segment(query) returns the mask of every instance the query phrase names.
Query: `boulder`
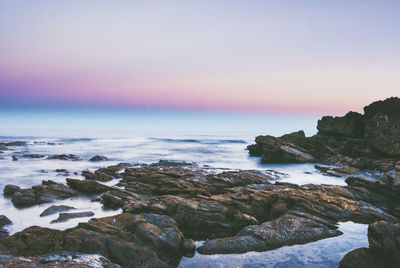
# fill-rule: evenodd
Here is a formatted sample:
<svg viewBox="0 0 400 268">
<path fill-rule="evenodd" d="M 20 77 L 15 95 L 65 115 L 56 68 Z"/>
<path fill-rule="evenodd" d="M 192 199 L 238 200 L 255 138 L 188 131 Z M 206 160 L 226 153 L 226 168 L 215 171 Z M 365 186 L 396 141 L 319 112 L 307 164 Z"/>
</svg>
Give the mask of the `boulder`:
<svg viewBox="0 0 400 268">
<path fill-rule="evenodd" d="M 106 161 L 109 159 L 105 156 L 97 155 L 89 159 L 89 161 L 93 162 Z"/>
<path fill-rule="evenodd" d="M 94 181 L 90 180 L 81 180 L 77 179 L 67 178 L 66 181 L 67 181 L 67 185 L 76 190 L 82 193 L 88 194 L 91 195 L 102 193 L 107 191 L 111 189 L 112 188 Z"/>
<path fill-rule="evenodd" d="M 0 228 L 5 227 L 3 226 L 8 225 L 12 223 L 11 220 L 10 220 L 4 215 L 0 215 Z"/>
<path fill-rule="evenodd" d="M 59 213 L 59 217 L 51 222 L 52 223 L 56 223 L 65 222 L 69 220 L 69 219 L 86 217 L 90 217 L 94 216 L 94 213 L 91 211 L 85 211 L 85 212 L 67 213 Z"/>
<path fill-rule="evenodd" d="M 58 155 L 53 155 L 48 157 L 47 159 L 52 160 L 56 159 L 57 160 L 69 160 L 76 161 L 83 160 L 80 157 L 73 154 L 56 154 Z"/>
<path fill-rule="evenodd" d="M 299 131 L 286 135 L 277 138 L 272 136 L 260 136 L 256 137 L 256 145 L 251 145 L 247 147 L 251 155 L 256 156 L 261 156 L 261 162 L 266 163 L 300 163 L 315 162 L 315 158 L 297 144 L 301 144 L 306 138 L 303 131 Z"/>
<path fill-rule="evenodd" d="M 43 211 L 40 215 L 40 217 L 42 217 L 52 215 L 61 212 L 63 212 L 71 210 L 76 209 L 76 208 L 70 206 L 62 205 L 52 205 Z"/>
<path fill-rule="evenodd" d="M 206 241 L 202 246 L 198 248 L 198 252 L 202 254 L 222 254 L 243 253 L 253 251 L 264 251 L 274 249 L 279 247 L 297 244 L 302 244 L 318 240 L 329 237 L 337 236 L 342 234 L 332 223 L 307 213 L 293 212 L 289 212 L 284 215 L 274 220 L 258 225 L 250 225 L 241 230 L 236 236 L 211 240 Z"/>
<path fill-rule="evenodd" d="M 34 205 L 39 204 L 51 202 L 56 199 L 64 199 L 69 197 L 78 195 L 78 192 L 63 184 L 54 182 L 50 180 L 46 181 L 42 181 L 41 185 L 32 186 L 31 188 L 27 189 L 21 189 L 20 187 L 13 185 L 7 185 L 4 189 L 4 196 L 11 196 L 13 204 L 17 207 L 25 207 Z"/>
</svg>

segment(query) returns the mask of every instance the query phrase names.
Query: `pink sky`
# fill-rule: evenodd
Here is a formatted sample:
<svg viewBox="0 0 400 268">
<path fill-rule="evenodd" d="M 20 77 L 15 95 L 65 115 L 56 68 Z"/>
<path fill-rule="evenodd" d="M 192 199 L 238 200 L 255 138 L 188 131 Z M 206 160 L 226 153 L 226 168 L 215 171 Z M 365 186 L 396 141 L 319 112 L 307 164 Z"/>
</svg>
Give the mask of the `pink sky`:
<svg viewBox="0 0 400 268">
<path fill-rule="evenodd" d="M 137 1 L 116 4 L 109 1 L 99 1 L 95 7 L 88 1 L 48 1 L 28 2 L 13 1 L 0 3 L 0 102 L 11 106 L 20 103 L 40 104 L 49 103 L 109 107 L 133 107 L 240 111 L 274 113 L 325 114 L 342 114 L 349 110 L 361 111 L 362 107 L 375 100 L 400 95 L 400 45 L 398 12 L 400 5 L 396 2 L 385 3 L 350 1 L 339 3 L 322 4 L 317 1 L 306 1 L 301 4 L 295 1 L 222 1 L 216 4 L 212 1 L 188 1 L 154 2 Z"/>
</svg>

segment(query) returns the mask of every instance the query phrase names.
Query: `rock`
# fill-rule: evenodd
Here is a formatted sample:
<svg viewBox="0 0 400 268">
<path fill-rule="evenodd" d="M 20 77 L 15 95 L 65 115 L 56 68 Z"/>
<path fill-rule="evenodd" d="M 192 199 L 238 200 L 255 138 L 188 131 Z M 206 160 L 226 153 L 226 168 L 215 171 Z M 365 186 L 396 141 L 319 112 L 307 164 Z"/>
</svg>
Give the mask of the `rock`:
<svg viewBox="0 0 400 268">
<path fill-rule="evenodd" d="M 331 135 L 340 135 L 344 136 L 353 137 L 364 138 L 364 120 L 362 115 L 358 113 L 354 112 L 348 112 L 345 116 L 341 117 L 337 117 L 325 116 L 322 119 L 318 120 L 317 128 L 320 134 Z"/>
<path fill-rule="evenodd" d="M 359 174 L 359 169 L 354 167 L 344 166 L 339 167 L 335 166 L 327 166 L 315 165 L 314 167 L 318 170 L 322 171 L 325 174 L 330 176 L 341 177 L 349 175 Z"/>
<path fill-rule="evenodd" d="M 315 158 L 311 155 L 304 149 L 299 146 L 294 144 L 293 142 L 297 142 L 302 140 L 306 138 L 303 131 L 299 131 L 278 138 L 271 136 L 258 136 L 256 139 L 256 145 L 249 146 L 247 147 L 251 155 L 256 156 L 261 156 L 261 161 L 264 163 L 300 163 L 315 162 Z"/>
<path fill-rule="evenodd" d="M 71 210 L 76 209 L 76 208 L 64 205 L 52 205 L 43 211 L 40 215 L 40 217 L 42 217 L 55 214 L 61 212 L 63 212 Z"/>
<path fill-rule="evenodd" d="M 249 155 L 261 157 L 261 162 L 268 163 L 287 163 L 310 162 L 318 162 L 326 164 L 350 166 L 365 169 L 375 169 L 381 171 L 388 171 L 394 168 L 400 154 L 400 112 L 400 98 L 391 98 L 383 101 L 376 102 L 369 105 L 364 108 L 364 115 L 354 112 L 350 112 L 343 117 L 336 117 L 326 116 L 318 121 L 318 133 L 311 137 L 305 137 L 303 132 L 292 133 L 280 137 L 264 136 L 260 136 L 256 137 L 256 144 L 248 145 Z"/>
<path fill-rule="evenodd" d="M 346 254 L 340 262 L 339 267 L 340 268 L 376 268 L 383 267 L 379 261 L 374 256 L 370 254 L 370 252 L 368 248 L 358 248 Z"/>
<path fill-rule="evenodd" d="M 51 254 L 27 257 L 22 257 L 7 255 L 0 255 L 0 267 L 52 267 L 75 268 L 86 268 L 95 267 L 116 268 L 120 268 L 120 266 L 111 262 L 103 256 L 96 254 L 77 254 L 73 252 L 68 252 L 64 251 Z"/>
<path fill-rule="evenodd" d="M 198 252 L 202 254 L 222 254 L 243 253 L 251 251 L 261 251 L 270 250 L 279 247 L 306 243 L 329 237 L 337 236 L 342 234 L 333 224 L 327 221 L 309 214 L 296 212 L 291 214 L 290 212 L 274 220 L 258 225 L 250 225 L 241 230 L 236 236 L 206 241 L 202 246 L 198 248 Z"/>
<path fill-rule="evenodd" d="M 379 221 L 369 225 L 368 232 L 369 248 L 362 248 L 354 250 L 346 254 L 340 263 L 339 267 L 344 268 L 363 267 L 367 268 L 384 267 L 397 267 L 400 262 L 400 223 L 388 223 L 383 221 Z"/>
<path fill-rule="evenodd" d="M 193 257 L 195 254 L 196 246 L 194 241 L 190 239 L 185 239 L 182 245 L 182 247 L 183 255 L 187 257 Z"/>
<path fill-rule="evenodd" d="M 63 184 L 54 182 L 49 180 L 50 181 L 42 181 L 43 184 L 34 186 L 29 189 L 21 189 L 20 187 L 13 185 L 7 185 L 4 189 L 4 194 L 7 196 L 12 196 L 12 200 L 13 204 L 17 207 L 25 207 L 34 205 L 39 204 L 51 202 L 56 199 L 64 199 L 73 196 L 78 195 L 78 192 Z"/>
<path fill-rule="evenodd" d="M 0 145 L 7 146 L 25 146 L 28 144 L 24 141 L 13 141 L 15 142 L 4 143 L 0 143 Z"/>
<path fill-rule="evenodd" d="M 91 211 L 85 211 L 85 212 L 67 213 L 59 213 L 59 217 L 51 222 L 52 223 L 58 223 L 68 221 L 69 219 L 86 217 L 90 217 L 94 216 L 94 213 Z"/>
<path fill-rule="evenodd" d="M 111 261 L 124 267 L 173 267 L 178 265 L 182 256 L 182 246 L 184 242 L 184 237 L 176 225 L 168 225 L 168 227 L 162 227 L 149 223 L 142 217 L 137 217 L 127 213 L 115 216 L 96 219 L 92 219 L 87 223 L 81 223 L 76 227 L 62 231 L 39 227 L 30 227 L 3 240 L 0 244 L 0 254 L 6 254 L 32 256 L 62 251 L 77 252 L 82 254 L 93 253 L 100 254 Z M 171 222 L 168 217 L 160 215 L 164 220 L 159 219 L 158 222 Z"/>
<path fill-rule="evenodd" d="M 89 161 L 94 162 L 103 161 L 107 161 L 108 159 L 108 158 L 104 156 L 96 155 L 89 159 Z"/>
<path fill-rule="evenodd" d="M 94 172 L 86 171 L 88 170 L 82 171 L 82 175 L 88 180 L 92 180 L 103 181 L 103 182 L 113 180 L 111 179 L 120 177 L 119 173 L 117 173 L 123 169 L 123 167 L 119 165 L 114 165 L 106 168 L 102 168 L 98 169 Z"/>
<path fill-rule="evenodd" d="M 179 167 L 190 166 L 194 165 L 194 163 L 183 161 L 170 160 L 166 160 L 161 159 L 158 163 L 154 163 L 150 165 L 152 166 L 161 167 Z"/>
<path fill-rule="evenodd" d="M 8 225 L 12 223 L 11 220 L 10 220 L 4 215 L 0 215 L 0 228 L 5 227 L 3 226 Z"/>
<path fill-rule="evenodd" d="M 48 157 L 47 159 L 54 160 L 52 159 L 63 160 L 69 160 L 76 161 L 83 160 L 80 157 L 73 154 L 60 154 L 56 155 L 53 155 Z"/>
<path fill-rule="evenodd" d="M 68 178 L 66 179 L 67 183 L 71 188 L 83 193 L 91 195 L 105 192 L 111 189 L 112 188 L 94 181 L 90 180 L 82 180 L 76 179 Z"/>
<path fill-rule="evenodd" d="M 32 158 L 34 159 L 39 158 L 43 158 L 46 156 L 39 154 L 25 154 L 18 157 L 21 158 Z"/>
<path fill-rule="evenodd" d="M 13 155 L 12 156 L 12 161 L 18 161 L 18 160 L 17 156 Z"/>
<path fill-rule="evenodd" d="M 18 186 L 14 185 L 6 185 L 3 191 L 4 195 L 7 196 L 11 196 L 17 191 L 21 190 L 22 189 Z"/>
</svg>

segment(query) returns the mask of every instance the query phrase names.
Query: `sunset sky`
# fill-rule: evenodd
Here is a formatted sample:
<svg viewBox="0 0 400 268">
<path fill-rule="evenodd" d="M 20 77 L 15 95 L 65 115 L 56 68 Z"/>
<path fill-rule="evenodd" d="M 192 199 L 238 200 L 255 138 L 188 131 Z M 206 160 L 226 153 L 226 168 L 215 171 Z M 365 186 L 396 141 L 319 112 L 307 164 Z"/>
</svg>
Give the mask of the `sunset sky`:
<svg viewBox="0 0 400 268">
<path fill-rule="evenodd" d="M 25 1 L 0 1 L 0 104 L 3 108 L 56 107 L 146 108 L 236 111 L 299 114 L 342 114 L 349 110 L 361 111 L 362 107 L 375 100 L 400 95 L 400 1 L 306 1 L 238 1 L 234 0 L 220 1 L 98 1 Z"/>
</svg>

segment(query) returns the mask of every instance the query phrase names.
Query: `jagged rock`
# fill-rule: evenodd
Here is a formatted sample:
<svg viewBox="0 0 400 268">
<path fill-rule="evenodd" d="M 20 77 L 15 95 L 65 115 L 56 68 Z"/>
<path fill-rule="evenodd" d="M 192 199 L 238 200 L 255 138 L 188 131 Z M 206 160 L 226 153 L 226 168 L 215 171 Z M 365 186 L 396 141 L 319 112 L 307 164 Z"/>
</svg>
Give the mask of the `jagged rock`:
<svg viewBox="0 0 400 268">
<path fill-rule="evenodd" d="M 304 149 L 294 143 L 298 141 L 306 138 L 303 131 L 299 131 L 278 138 L 271 136 L 260 136 L 256 137 L 256 141 L 257 145 L 249 146 L 248 149 L 251 155 L 257 156 L 261 156 L 261 161 L 264 163 L 289 163 L 298 162 L 302 163 L 311 162 L 315 162 L 315 158 L 311 155 Z"/>
<path fill-rule="evenodd" d="M 103 161 L 107 161 L 108 159 L 108 158 L 104 156 L 96 155 L 89 159 L 89 161 L 94 162 Z"/>
<path fill-rule="evenodd" d="M 351 137 L 355 137 L 364 138 L 364 120 L 362 115 L 358 113 L 354 112 L 348 112 L 345 116 L 341 117 L 337 117 L 325 116 L 321 118 L 318 122 L 317 128 L 320 134 L 333 135 L 339 135 Z"/>
<path fill-rule="evenodd" d="M 91 195 L 105 192 L 111 189 L 112 188 L 92 180 L 81 180 L 77 179 L 67 178 L 66 181 L 67 181 L 67 185 L 71 187 L 71 188 L 83 193 Z"/>
<path fill-rule="evenodd" d="M 54 182 L 50 180 L 48 181 L 42 181 L 42 184 L 34 186 L 29 189 L 21 189 L 20 187 L 13 185 L 7 185 L 4 189 L 4 195 L 8 196 L 12 196 L 12 201 L 15 206 L 20 207 L 33 206 L 31 205 L 46 203 L 51 202 L 56 199 L 64 199 L 78 194 L 78 192 L 63 184 Z"/>
<path fill-rule="evenodd" d="M 47 159 L 54 160 L 52 159 L 63 160 L 69 160 L 76 161 L 83 160 L 80 157 L 73 154 L 60 154 L 56 155 L 53 155 L 48 157 Z"/>
<path fill-rule="evenodd" d="M 34 158 L 32 159 L 39 158 L 44 158 L 45 156 L 46 155 L 36 154 L 23 154 L 25 155 L 18 156 L 16 157 L 23 158 Z"/>
<path fill-rule="evenodd" d="M 94 172 L 86 171 L 88 170 L 82 171 L 82 175 L 88 180 L 92 180 L 103 181 L 103 182 L 112 180 L 113 178 L 117 178 L 121 176 L 117 173 L 123 169 L 123 166 L 119 165 L 114 165 L 106 168 L 102 168 L 98 169 Z"/>
<path fill-rule="evenodd" d="M 335 166 L 329 166 L 315 165 L 315 167 L 316 169 L 321 171 L 325 174 L 330 176 L 341 177 L 348 175 L 353 175 L 359 173 L 359 169 L 354 167 L 342 166 L 339 167 Z"/>
<path fill-rule="evenodd" d="M 362 248 L 354 250 L 346 254 L 340 263 L 339 268 L 352 268 L 361 267 L 365 268 L 386 267 L 392 268 L 398 267 L 400 260 L 400 223 L 389 223 L 382 221 L 369 224 L 368 231 L 369 248 Z"/>
<path fill-rule="evenodd" d="M 42 217 L 52 215 L 61 212 L 63 212 L 71 210 L 76 209 L 76 208 L 70 206 L 62 205 L 52 205 L 43 211 L 40 215 L 40 217 Z"/>
<path fill-rule="evenodd" d="M 173 267 L 178 265 L 182 256 L 182 249 L 184 241 L 184 237 L 176 225 L 170 225 L 174 222 L 166 216 L 158 215 L 159 219 L 152 224 L 142 217 L 126 213 L 115 216 L 97 219 L 92 219 L 87 223 L 81 223 L 76 227 L 62 231 L 34 226 L 30 227 L 3 240 L 0 244 L 0 254 L 6 254 L 31 256 L 63 250 L 82 253 L 94 253 L 103 255 L 111 261 L 125 267 Z M 171 224 L 157 226 L 156 223 L 169 223 Z M 149 218 L 155 218 L 154 215 Z"/>
<path fill-rule="evenodd" d="M 8 225 L 12 223 L 11 220 L 10 220 L 4 215 L 0 215 L 0 228 L 5 227 L 3 226 Z"/>
<path fill-rule="evenodd" d="M 18 186 L 14 185 L 6 185 L 4 189 L 3 190 L 4 195 L 7 196 L 11 196 L 17 191 L 21 190 L 22 189 Z"/>
<path fill-rule="evenodd" d="M 251 251 L 264 251 L 273 249 L 279 247 L 297 244 L 301 244 L 329 237 L 337 236 L 342 234 L 332 223 L 312 215 L 306 213 L 294 212 L 289 212 L 284 215 L 274 220 L 258 225 L 250 225 L 241 230 L 236 236 L 206 241 L 202 246 L 198 248 L 198 252 L 202 254 L 222 254 L 243 253 Z"/>
<path fill-rule="evenodd" d="M 59 213 L 59 217 L 51 222 L 52 223 L 58 223 L 68 221 L 69 219 L 78 218 L 86 217 L 90 217 L 94 216 L 94 213 L 90 211 L 85 211 L 85 212 L 67 213 Z"/>
<path fill-rule="evenodd" d="M 28 144 L 24 141 L 13 141 L 15 142 L 1 143 L 0 144 L 2 146 L 25 146 Z"/>
<path fill-rule="evenodd" d="M 329 164 L 351 166 L 364 169 L 376 169 L 380 171 L 387 171 L 393 169 L 398 160 L 394 157 L 400 157 L 400 108 L 400 98 L 391 98 L 383 101 L 376 102 L 364 108 L 365 114 L 363 115 L 354 112 L 350 112 L 343 117 L 333 117 L 327 116 L 318 121 L 318 134 L 311 137 L 305 137 L 302 131 L 289 134 L 280 137 L 264 136 L 260 136 L 256 137 L 256 144 L 248 146 L 249 154 L 253 156 L 257 156 L 261 157 L 261 162 L 266 163 L 278 163 L 317 162 Z"/>
</svg>

